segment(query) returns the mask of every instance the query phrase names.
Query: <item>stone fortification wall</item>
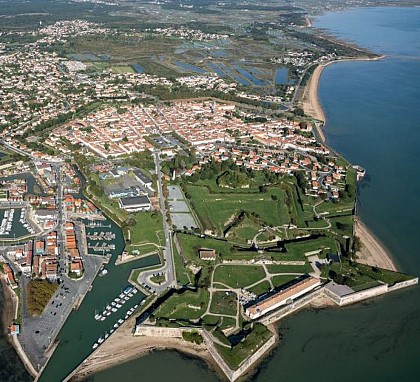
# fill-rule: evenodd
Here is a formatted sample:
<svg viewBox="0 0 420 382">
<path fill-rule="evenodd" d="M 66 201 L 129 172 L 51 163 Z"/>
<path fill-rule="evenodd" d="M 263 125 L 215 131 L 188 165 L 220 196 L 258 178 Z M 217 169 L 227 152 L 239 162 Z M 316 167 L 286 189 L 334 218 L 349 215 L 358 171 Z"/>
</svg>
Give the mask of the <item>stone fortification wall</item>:
<svg viewBox="0 0 420 382">
<path fill-rule="evenodd" d="M 388 286 L 389 285 L 386 284 L 382 285 L 365 290 L 357 292 L 352 293 L 341 297 L 339 305 L 341 306 L 346 305 L 360 301 L 361 301 L 365 299 L 377 296 L 384 294 L 388 292 Z"/>
<path fill-rule="evenodd" d="M 274 335 L 262 346 L 254 353 L 249 357 L 242 362 L 238 369 L 234 370 L 229 367 L 225 361 L 218 352 L 213 342 L 211 337 L 207 331 L 203 330 L 202 334 L 207 347 L 211 355 L 216 362 L 220 368 L 231 382 L 234 382 L 248 370 L 264 356 L 276 343 L 277 337 Z"/>
<path fill-rule="evenodd" d="M 236 380 L 248 370 L 264 356 L 276 343 L 276 341 L 277 337 L 273 335 L 266 343 L 248 358 L 242 363 L 238 369 L 233 372 L 233 375 L 231 381 L 235 381 Z"/>
<path fill-rule="evenodd" d="M 205 343 L 209 352 L 217 364 L 230 381 L 234 381 L 233 377 L 234 375 L 234 370 L 231 369 L 224 360 L 218 352 L 209 333 L 205 330 L 203 330 L 202 335 Z"/>
<path fill-rule="evenodd" d="M 418 284 L 418 278 L 405 281 L 396 284 L 390 287 L 386 284 L 385 284 L 365 290 L 349 294 L 342 296 L 340 296 L 325 288 L 325 295 L 338 305 L 342 306 L 354 303 L 373 297 L 377 296 L 400 289 L 404 288 Z"/>
<path fill-rule="evenodd" d="M 401 282 L 394 285 L 388 288 L 388 291 L 393 291 L 418 284 L 419 279 L 418 278 L 414 278 L 416 279 L 413 279 Z"/>
</svg>

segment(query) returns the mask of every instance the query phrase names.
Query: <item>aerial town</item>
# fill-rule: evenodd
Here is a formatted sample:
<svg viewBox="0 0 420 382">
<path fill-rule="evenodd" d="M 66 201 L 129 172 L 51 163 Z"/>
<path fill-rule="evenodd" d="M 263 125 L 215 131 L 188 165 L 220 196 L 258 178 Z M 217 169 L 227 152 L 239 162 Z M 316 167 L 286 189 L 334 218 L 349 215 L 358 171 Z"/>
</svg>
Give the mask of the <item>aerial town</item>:
<svg viewBox="0 0 420 382">
<path fill-rule="evenodd" d="M 377 56 L 312 33 L 309 20 L 300 10 L 279 20 L 264 8 L 255 10 L 269 20 L 244 25 L 241 12 L 234 26 L 217 31 L 209 24 L 191 19 L 185 26 L 174 21 L 193 5 L 151 2 L 150 6 L 165 9 L 164 16 L 172 23 L 159 22 L 134 26 L 125 19 L 123 25 L 75 18 L 44 23 L 43 19 L 23 29 L 0 27 L 0 272 L 5 286 L 10 289 L 14 308 L 7 326 L 11 340 L 30 375 L 40 382 L 90 376 L 96 361 L 141 345 L 139 353 L 153 347 L 200 351 L 216 363 L 221 376 L 233 382 L 253 370 L 279 341 L 279 333 L 270 325 L 301 309 L 347 305 L 419 283 L 416 277 L 358 260 L 361 242 L 355 234 L 357 186 L 367 172 L 329 147 L 323 138 L 323 120 L 304 112 L 304 100 L 310 76 L 318 66 L 335 60 Z M 86 0 L 73 2 L 83 7 L 119 7 L 118 3 Z"/>
</svg>

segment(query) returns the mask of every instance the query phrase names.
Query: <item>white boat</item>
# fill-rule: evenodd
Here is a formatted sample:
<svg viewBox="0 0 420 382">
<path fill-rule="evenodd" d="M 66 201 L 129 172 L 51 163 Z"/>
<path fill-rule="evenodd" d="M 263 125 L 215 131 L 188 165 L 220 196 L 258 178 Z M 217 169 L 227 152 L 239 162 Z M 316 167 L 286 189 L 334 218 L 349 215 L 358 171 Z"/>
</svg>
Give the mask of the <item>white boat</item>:
<svg viewBox="0 0 420 382">
<path fill-rule="evenodd" d="M 132 293 L 135 294 L 139 291 L 135 288 L 134 287 Z"/>
<path fill-rule="evenodd" d="M 100 337 L 97 342 L 99 343 L 97 344 L 102 344 L 104 341 L 105 340 L 101 337 Z"/>
<path fill-rule="evenodd" d="M 94 349 L 95 349 L 100 345 L 97 343 L 93 343 L 95 344 L 91 347 Z"/>
<path fill-rule="evenodd" d="M 125 320 L 119 319 L 118 322 L 120 324 L 122 324 L 124 321 Z"/>
<path fill-rule="evenodd" d="M 139 305 L 137 303 L 134 307 L 134 309 L 137 309 Z"/>
<path fill-rule="evenodd" d="M 114 300 L 112 303 L 111 301 L 111 306 L 115 307 L 116 306 L 116 302 Z"/>
<path fill-rule="evenodd" d="M 101 321 L 103 321 L 107 318 L 104 316 L 102 316 L 100 320 Z"/>
<path fill-rule="evenodd" d="M 103 317 L 99 314 L 96 314 L 95 317 L 96 320 L 100 320 L 101 317 Z"/>
<path fill-rule="evenodd" d="M 118 322 L 117 324 L 116 322 L 113 327 L 116 328 L 119 326 Z"/>
<path fill-rule="evenodd" d="M 106 332 L 104 337 L 105 337 L 106 340 L 109 336 L 109 334 L 110 333 Z"/>
<path fill-rule="evenodd" d="M 113 311 L 111 312 L 117 312 L 117 309 L 115 308 L 110 309 Z"/>
<path fill-rule="evenodd" d="M 116 308 L 118 308 L 118 309 L 122 307 L 122 305 L 120 304 L 116 304 Z"/>
<path fill-rule="evenodd" d="M 106 275 L 108 272 L 108 270 L 107 269 L 103 269 L 99 274 L 100 277 L 101 275 L 101 277 Z"/>
<path fill-rule="evenodd" d="M 106 312 L 106 316 L 108 316 L 112 314 L 110 313 L 112 312 L 108 311 Z"/>
<path fill-rule="evenodd" d="M 110 330 L 110 334 L 111 334 L 116 330 L 112 329 Z"/>
</svg>

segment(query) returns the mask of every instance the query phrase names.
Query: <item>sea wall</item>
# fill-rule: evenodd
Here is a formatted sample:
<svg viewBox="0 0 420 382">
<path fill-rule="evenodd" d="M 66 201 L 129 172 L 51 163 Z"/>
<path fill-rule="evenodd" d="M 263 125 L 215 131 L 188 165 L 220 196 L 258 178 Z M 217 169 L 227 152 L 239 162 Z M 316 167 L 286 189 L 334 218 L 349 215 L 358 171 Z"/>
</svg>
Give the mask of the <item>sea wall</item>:
<svg viewBox="0 0 420 382">
<path fill-rule="evenodd" d="M 388 291 L 393 291 L 418 284 L 419 279 L 418 278 L 414 278 L 416 279 L 413 279 L 401 282 L 394 285 L 388 288 Z"/>
<path fill-rule="evenodd" d="M 370 298 L 377 296 L 400 289 L 404 288 L 418 284 L 418 277 L 413 279 L 409 280 L 398 283 L 390 287 L 386 284 L 371 288 L 361 291 L 352 293 L 342 296 L 336 294 L 330 290 L 324 287 L 325 295 L 328 297 L 339 306 L 342 306 L 354 303 Z"/>
<path fill-rule="evenodd" d="M 246 358 L 236 370 L 231 369 L 217 350 L 211 337 L 209 333 L 205 330 L 203 330 L 202 335 L 207 347 L 209 352 L 217 364 L 226 376 L 231 382 L 235 381 L 251 368 L 254 364 L 261 360 L 261 359 L 276 343 L 277 339 L 277 335 L 272 335 L 268 341 L 263 345 L 254 353 L 250 357 Z"/>
<path fill-rule="evenodd" d="M 365 290 L 349 294 L 341 297 L 339 305 L 341 306 L 351 304 L 359 301 L 384 294 L 388 292 L 388 286 L 389 285 L 386 284 L 382 285 Z"/>
</svg>

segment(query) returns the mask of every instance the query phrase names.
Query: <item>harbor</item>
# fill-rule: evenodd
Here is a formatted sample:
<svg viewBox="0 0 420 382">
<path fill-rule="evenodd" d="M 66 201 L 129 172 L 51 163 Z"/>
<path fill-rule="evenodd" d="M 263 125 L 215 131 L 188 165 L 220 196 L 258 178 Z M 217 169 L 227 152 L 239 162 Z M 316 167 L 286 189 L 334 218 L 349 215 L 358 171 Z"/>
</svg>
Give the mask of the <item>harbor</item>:
<svg viewBox="0 0 420 382">
<path fill-rule="evenodd" d="M 96 241 L 86 238 L 89 252 L 98 256 L 109 254 L 109 261 L 99 273 L 99 277 L 95 279 L 77 311 L 72 312 L 57 337 L 56 341 L 57 347 L 42 372 L 39 381 L 64 380 L 67 375 L 71 373 L 75 366 L 82 362 L 111 335 L 115 332 L 118 327 L 127 320 L 144 301 L 145 295 L 134 288 L 127 286 L 127 281 L 133 268 L 147 267 L 160 264 L 159 255 L 152 255 L 135 261 L 131 263 L 115 266 L 115 261 L 122 252 L 125 244 L 121 229 L 114 223 L 108 219 L 101 222 L 83 221 L 90 235 L 100 236 L 102 232 L 112 232 L 116 238 L 109 241 Z M 100 243 L 108 246 L 109 252 L 101 246 L 94 246 Z M 77 353 L 71 350 L 75 348 L 79 349 Z M 111 301 L 109 296 L 116 296 Z M 97 251 L 90 247 L 101 249 Z"/>
<path fill-rule="evenodd" d="M 18 238 L 23 236 L 32 235 L 37 231 L 33 227 L 28 220 L 27 214 L 27 210 L 24 208 L 8 208 L 4 209 L 0 209 L 0 238 L 5 238 L 9 239 L 14 238 Z"/>
</svg>

